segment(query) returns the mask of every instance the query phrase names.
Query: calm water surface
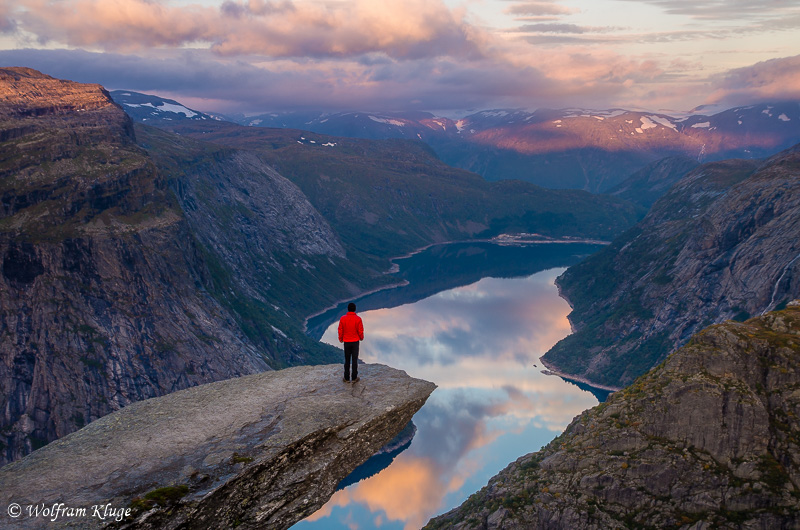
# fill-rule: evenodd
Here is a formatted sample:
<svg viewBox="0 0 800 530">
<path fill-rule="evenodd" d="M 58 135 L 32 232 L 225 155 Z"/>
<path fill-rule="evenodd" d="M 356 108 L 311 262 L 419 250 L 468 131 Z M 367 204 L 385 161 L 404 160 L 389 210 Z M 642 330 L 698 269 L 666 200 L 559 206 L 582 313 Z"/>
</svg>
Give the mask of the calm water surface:
<svg viewBox="0 0 800 530">
<path fill-rule="evenodd" d="M 536 451 L 560 433 L 574 416 L 599 402 L 593 394 L 557 377 L 543 375 L 539 357 L 571 330 L 566 317 L 571 308 L 559 297 L 553 281 L 566 267 L 599 247 L 584 245 L 539 245 L 532 248 L 500 249 L 487 245 L 448 245 L 451 258 L 462 263 L 481 254 L 495 274 L 502 275 L 503 264 L 495 261 L 506 261 L 513 275 L 523 273 L 508 253 L 534 253 L 540 257 L 532 269 L 547 267 L 552 258 L 563 265 L 515 278 L 485 278 L 397 306 L 361 311 L 361 301 L 357 302 L 366 330 L 360 358 L 369 363 L 381 363 L 405 370 L 409 375 L 435 382 L 439 387 L 412 420 L 418 430 L 410 446 L 378 473 L 338 491 L 320 511 L 293 527 L 297 530 L 320 529 L 419 529 L 433 516 L 453 508 L 487 483 L 488 479 L 523 454 Z M 421 298 L 420 284 L 432 282 L 432 266 L 448 271 L 442 283 L 453 282 L 453 266 L 431 260 L 431 254 L 444 252 L 441 248 L 399 262 L 401 274 L 418 267 L 416 280 L 407 276 L 411 284 L 388 296 L 395 301 Z M 338 346 L 335 321 L 323 332 L 322 341 Z M 341 309 L 325 317 L 330 322 Z"/>
</svg>

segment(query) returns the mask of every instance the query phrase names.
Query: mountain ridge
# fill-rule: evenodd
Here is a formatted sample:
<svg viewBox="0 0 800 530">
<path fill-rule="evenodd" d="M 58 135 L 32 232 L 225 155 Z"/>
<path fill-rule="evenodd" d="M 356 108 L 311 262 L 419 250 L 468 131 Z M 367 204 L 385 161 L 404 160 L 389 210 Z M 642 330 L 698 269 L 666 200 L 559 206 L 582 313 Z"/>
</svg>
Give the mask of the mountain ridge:
<svg viewBox="0 0 800 530">
<path fill-rule="evenodd" d="M 492 181 L 512 178 L 529 181 L 548 188 L 572 188 L 605 193 L 651 162 L 667 157 L 684 156 L 701 162 L 737 158 L 760 158 L 772 155 L 800 141 L 800 103 L 793 101 L 777 101 L 734 107 L 707 115 L 698 112 L 675 114 L 618 108 L 603 110 L 574 108 L 525 110 L 521 109 L 499 109 L 478 111 L 457 120 L 419 112 L 376 112 L 354 111 L 328 113 L 319 111 L 279 112 L 229 118 L 240 125 L 296 129 L 334 136 L 370 139 L 419 139 L 431 145 L 442 160 L 450 165 L 475 172 Z"/>
<path fill-rule="evenodd" d="M 733 318 L 742 319 L 768 311 L 800 295 L 796 234 L 800 231 L 800 145 L 763 161 L 731 160 L 706 164 L 694 169 L 657 201 L 644 219 L 597 254 L 566 271 L 557 281 L 562 294 L 574 308 L 569 317 L 575 331 L 547 352 L 542 358 L 560 371 L 611 386 L 625 386 L 687 341 L 693 333 L 710 324 Z"/>
</svg>

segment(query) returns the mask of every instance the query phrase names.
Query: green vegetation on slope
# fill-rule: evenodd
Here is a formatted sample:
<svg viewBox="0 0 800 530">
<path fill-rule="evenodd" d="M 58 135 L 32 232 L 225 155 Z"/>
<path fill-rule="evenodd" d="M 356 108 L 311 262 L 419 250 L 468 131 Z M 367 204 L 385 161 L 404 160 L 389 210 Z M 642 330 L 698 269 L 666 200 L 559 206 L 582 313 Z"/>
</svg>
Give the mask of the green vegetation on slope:
<svg viewBox="0 0 800 530">
<path fill-rule="evenodd" d="M 790 150 L 764 163 L 735 159 L 703 165 L 690 173 L 657 202 L 643 220 L 604 249 L 565 272 L 558 280 L 561 291 L 574 307 L 569 319 L 577 331 L 554 346 L 543 358 L 559 370 L 615 387 L 629 383 L 686 341 L 692 333 L 712 323 L 732 318 L 741 319 L 771 308 L 788 296 L 800 294 L 792 279 L 776 284 L 800 249 L 795 248 L 800 189 L 794 165 L 799 154 Z M 766 307 L 776 289 L 788 291 L 771 307 Z"/>
<path fill-rule="evenodd" d="M 519 181 L 487 182 L 478 175 L 449 167 L 436 158 L 424 143 L 401 140 L 374 141 L 332 137 L 300 131 L 242 127 L 222 123 L 204 124 L 175 124 L 172 128 L 183 135 L 234 147 L 251 149 L 259 153 L 281 174 L 296 184 L 331 225 L 347 249 L 362 253 L 357 259 L 371 255 L 385 258 L 402 254 L 433 242 L 492 236 L 505 232 L 530 232 L 554 237 L 571 236 L 611 239 L 636 220 L 636 210 L 627 202 L 573 190 L 549 190 Z"/>
</svg>

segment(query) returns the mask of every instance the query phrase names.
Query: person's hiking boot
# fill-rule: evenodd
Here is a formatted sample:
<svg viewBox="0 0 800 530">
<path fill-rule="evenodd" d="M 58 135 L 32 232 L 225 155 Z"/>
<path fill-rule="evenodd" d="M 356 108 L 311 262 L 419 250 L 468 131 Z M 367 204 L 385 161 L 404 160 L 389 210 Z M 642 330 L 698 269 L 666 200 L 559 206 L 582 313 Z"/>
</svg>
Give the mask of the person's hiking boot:
<svg viewBox="0 0 800 530">
<path fill-rule="evenodd" d="M 360 381 L 360 377 L 357 376 L 357 377 L 350 382 L 355 383 L 359 381 Z"/>
<path fill-rule="evenodd" d="M 341 379 L 343 380 L 343 382 L 349 383 L 350 381 L 349 379 L 345 378 Z"/>
</svg>

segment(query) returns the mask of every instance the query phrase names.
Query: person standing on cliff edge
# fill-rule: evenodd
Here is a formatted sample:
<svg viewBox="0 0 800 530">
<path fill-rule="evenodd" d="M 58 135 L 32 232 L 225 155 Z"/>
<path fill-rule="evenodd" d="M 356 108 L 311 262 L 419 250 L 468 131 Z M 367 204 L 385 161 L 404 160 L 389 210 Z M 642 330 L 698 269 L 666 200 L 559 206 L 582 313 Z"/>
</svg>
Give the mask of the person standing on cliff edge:
<svg viewBox="0 0 800 530">
<path fill-rule="evenodd" d="M 338 329 L 338 334 L 339 342 L 344 344 L 344 382 L 355 382 L 359 381 L 358 372 L 358 367 L 359 341 L 364 340 L 364 331 L 362 319 L 355 313 L 356 309 L 355 303 L 348 303 L 348 313 L 340 318 Z"/>
</svg>

